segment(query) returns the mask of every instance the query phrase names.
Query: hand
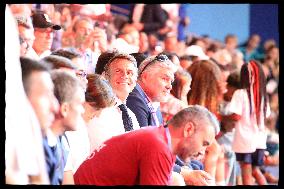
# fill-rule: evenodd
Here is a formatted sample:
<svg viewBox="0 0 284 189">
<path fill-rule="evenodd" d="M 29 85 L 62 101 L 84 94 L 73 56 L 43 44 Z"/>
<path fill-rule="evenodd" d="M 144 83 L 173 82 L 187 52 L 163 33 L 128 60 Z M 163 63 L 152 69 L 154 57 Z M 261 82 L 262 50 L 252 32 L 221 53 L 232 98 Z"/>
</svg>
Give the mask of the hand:
<svg viewBox="0 0 284 189">
<path fill-rule="evenodd" d="M 185 181 L 186 185 L 205 186 L 210 186 L 215 185 L 215 181 L 214 180 L 210 174 L 202 170 L 191 170 L 187 168 L 183 168 L 182 166 L 182 170 L 180 174 L 183 176 Z"/>
<path fill-rule="evenodd" d="M 86 39 L 84 43 L 84 47 L 86 48 L 90 48 L 92 51 L 97 52 L 105 52 L 107 49 L 107 38 L 106 34 L 104 30 L 99 28 L 95 28 L 90 35 L 86 37 Z M 98 45 L 95 45 L 96 44 Z"/>
</svg>

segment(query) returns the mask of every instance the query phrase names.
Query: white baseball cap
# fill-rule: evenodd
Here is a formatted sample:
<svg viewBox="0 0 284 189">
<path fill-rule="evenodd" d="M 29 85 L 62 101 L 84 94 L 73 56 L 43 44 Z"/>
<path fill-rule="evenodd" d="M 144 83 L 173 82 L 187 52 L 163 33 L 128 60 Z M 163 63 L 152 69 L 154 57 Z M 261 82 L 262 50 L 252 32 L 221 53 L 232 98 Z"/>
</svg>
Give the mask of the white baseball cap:
<svg viewBox="0 0 284 189">
<path fill-rule="evenodd" d="M 201 60 L 209 60 L 209 58 L 204 52 L 200 46 L 196 45 L 192 45 L 188 47 L 185 50 L 185 54 L 189 56 L 196 56 Z"/>
</svg>

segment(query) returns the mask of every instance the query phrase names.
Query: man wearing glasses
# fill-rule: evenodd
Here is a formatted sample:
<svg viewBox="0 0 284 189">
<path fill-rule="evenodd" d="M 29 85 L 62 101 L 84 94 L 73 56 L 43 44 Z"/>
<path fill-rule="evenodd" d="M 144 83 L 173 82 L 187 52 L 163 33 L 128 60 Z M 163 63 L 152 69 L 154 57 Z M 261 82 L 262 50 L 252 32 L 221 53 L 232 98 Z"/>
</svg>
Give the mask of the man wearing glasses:
<svg viewBox="0 0 284 189">
<path fill-rule="evenodd" d="M 53 40 L 54 32 L 54 30 L 60 30 L 61 28 L 61 26 L 53 24 L 50 19 L 48 15 L 43 12 L 37 12 L 32 15 L 32 21 L 34 29 L 35 40 L 33 44 L 33 48 L 39 57 L 40 58 L 42 58 L 51 54 L 51 51 L 50 51 Z"/>
</svg>

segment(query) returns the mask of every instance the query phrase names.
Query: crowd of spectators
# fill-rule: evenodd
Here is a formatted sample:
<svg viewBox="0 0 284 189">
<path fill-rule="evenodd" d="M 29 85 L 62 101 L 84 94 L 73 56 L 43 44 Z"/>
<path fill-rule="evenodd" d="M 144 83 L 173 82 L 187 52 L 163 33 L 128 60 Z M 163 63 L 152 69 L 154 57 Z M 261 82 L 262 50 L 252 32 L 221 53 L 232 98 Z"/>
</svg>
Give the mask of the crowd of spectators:
<svg viewBox="0 0 284 189">
<path fill-rule="evenodd" d="M 279 72 L 279 49 L 273 38 L 263 42 L 258 34 L 252 34 L 244 44 L 239 44 L 237 35 L 227 33 L 223 43 L 206 35 L 202 36 L 188 32 L 191 20 L 186 14 L 190 9 L 187 4 L 131 4 L 128 18 L 112 13 L 112 4 L 7 4 L 5 11 L 5 65 L 6 69 L 5 166 L 6 184 L 47 184 L 56 185 L 69 184 L 112 185 L 217 185 L 225 186 L 240 185 L 264 185 L 278 183 L 278 178 L 267 170 L 267 166 L 279 166 L 279 111 L 278 94 Z"/>
</svg>

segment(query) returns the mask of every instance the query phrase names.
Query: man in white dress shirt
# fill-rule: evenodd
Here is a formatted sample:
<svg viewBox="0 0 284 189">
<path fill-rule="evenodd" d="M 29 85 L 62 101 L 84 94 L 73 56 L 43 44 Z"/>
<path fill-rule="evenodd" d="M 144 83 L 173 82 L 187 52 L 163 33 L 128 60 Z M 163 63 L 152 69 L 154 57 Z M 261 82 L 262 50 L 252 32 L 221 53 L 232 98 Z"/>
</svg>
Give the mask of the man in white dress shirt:
<svg viewBox="0 0 284 189">
<path fill-rule="evenodd" d="M 121 53 L 117 53 L 106 65 L 103 74 L 104 76 L 109 82 L 118 99 L 118 103 L 115 105 L 121 109 L 121 104 L 124 104 L 131 119 L 133 125 L 131 129 L 127 130 L 125 127 L 126 132 L 127 131 L 140 128 L 139 124 L 135 115 L 130 109 L 126 107 L 126 100 L 129 94 L 134 88 L 136 85 L 137 78 L 138 74 L 138 70 L 136 61 L 134 57 L 130 55 Z M 124 125 L 126 127 L 125 122 Z"/>
</svg>

